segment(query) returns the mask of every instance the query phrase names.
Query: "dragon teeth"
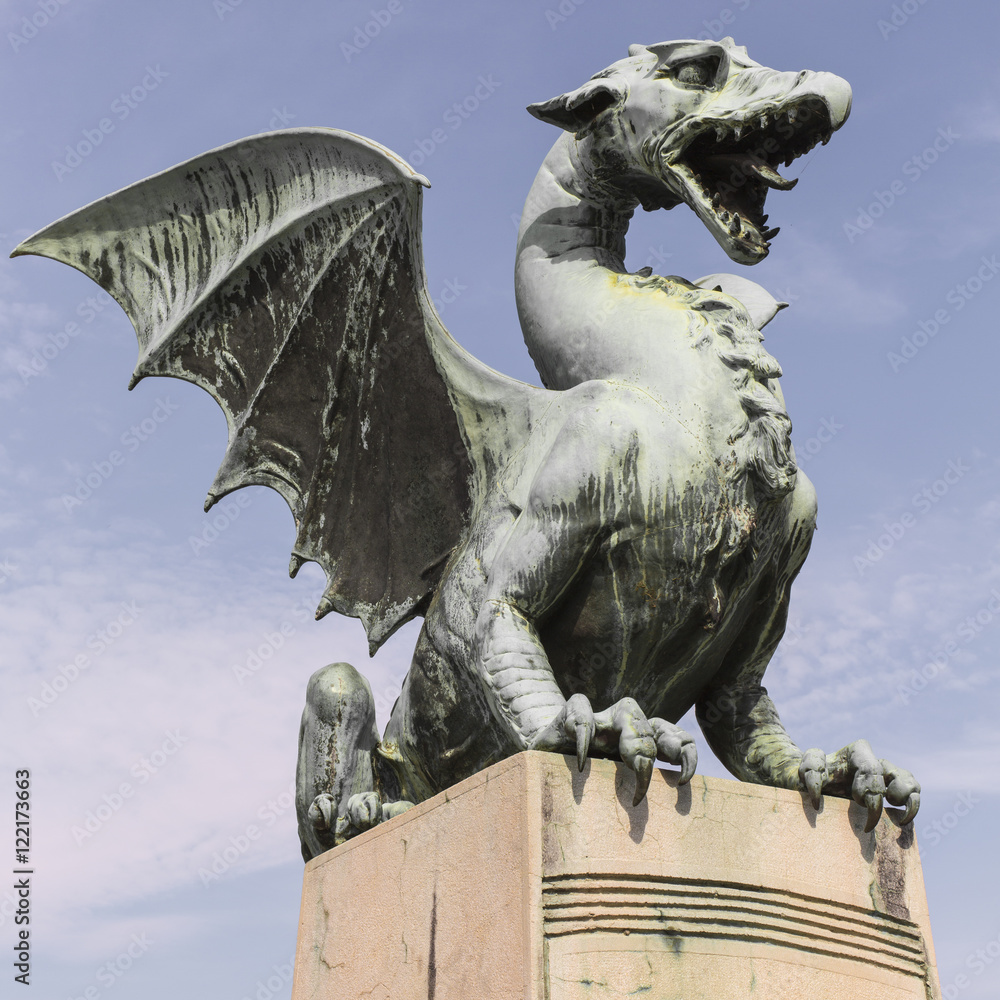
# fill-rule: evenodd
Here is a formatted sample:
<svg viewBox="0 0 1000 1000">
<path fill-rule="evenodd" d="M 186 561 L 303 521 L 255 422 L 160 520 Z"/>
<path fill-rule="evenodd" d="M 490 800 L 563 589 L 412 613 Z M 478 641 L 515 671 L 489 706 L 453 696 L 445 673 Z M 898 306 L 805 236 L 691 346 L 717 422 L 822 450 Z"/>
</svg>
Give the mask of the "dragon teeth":
<svg viewBox="0 0 1000 1000">
<path fill-rule="evenodd" d="M 717 142 L 721 142 L 725 136 L 726 130 L 721 126 L 717 126 L 715 132 L 716 130 L 716 136 Z"/>
<path fill-rule="evenodd" d="M 734 215 L 728 226 L 729 234 L 736 235 L 740 232 L 741 226 L 741 220 L 738 215 Z"/>
<path fill-rule="evenodd" d="M 736 124 L 734 128 L 734 134 L 737 141 L 739 141 L 741 137 L 742 133 L 742 127 L 740 124 Z"/>
<path fill-rule="evenodd" d="M 829 142 L 832 137 L 832 131 L 827 133 L 823 137 L 821 141 L 824 146 L 829 143 Z"/>
<path fill-rule="evenodd" d="M 768 123 L 768 119 L 766 114 L 761 114 L 759 120 L 759 124 L 761 129 L 767 128 Z"/>
<path fill-rule="evenodd" d="M 712 203 L 713 207 L 717 209 L 721 206 L 722 200 L 720 192 L 715 192 L 712 197 Z"/>
<path fill-rule="evenodd" d="M 790 109 L 786 112 L 788 123 L 795 123 L 797 113 L 795 109 Z"/>
</svg>

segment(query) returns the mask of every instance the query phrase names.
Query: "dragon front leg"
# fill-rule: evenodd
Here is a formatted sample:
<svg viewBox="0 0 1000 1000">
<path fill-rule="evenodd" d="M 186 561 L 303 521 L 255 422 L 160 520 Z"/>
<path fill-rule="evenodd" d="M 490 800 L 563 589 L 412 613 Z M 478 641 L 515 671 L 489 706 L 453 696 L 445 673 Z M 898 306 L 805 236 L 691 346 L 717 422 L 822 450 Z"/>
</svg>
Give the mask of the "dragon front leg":
<svg viewBox="0 0 1000 1000">
<path fill-rule="evenodd" d="M 605 495 L 600 484 L 614 477 L 596 474 L 580 457 L 602 452 L 594 443 L 608 422 L 589 426 L 584 412 L 564 429 L 532 485 L 528 502 L 514 522 L 490 568 L 486 597 L 477 619 L 475 635 L 477 661 L 495 713 L 524 749 L 541 749 L 576 755 L 581 769 L 589 753 L 618 757 L 636 773 L 636 804 L 645 796 L 656 758 L 682 767 L 681 782 L 691 779 L 698 758 L 692 737 L 668 721 L 647 717 L 634 699 L 625 698 L 596 714 L 585 695 L 574 692 L 568 699 L 557 683 L 536 626 L 554 608 L 614 523 L 613 498 Z M 614 458 L 616 450 L 612 444 L 604 453 Z"/>
<path fill-rule="evenodd" d="M 715 680 L 702 694 L 696 704 L 697 718 L 708 743 L 728 770 L 742 780 L 806 792 L 817 809 L 824 793 L 851 798 L 868 809 L 867 831 L 873 829 L 881 814 L 883 799 L 902 809 L 901 822 L 911 822 L 919 808 L 920 786 L 911 773 L 876 757 L 867 741 L 858 740 L 829 756 L 819 749 L 801 750 L 787 734 L 761 680 L 786 628 L 790 587 L 807 554 L 815 522 L 815 495 L 807 478 L 801 472 L 787 514 L 787 547 L 777 562 L 785 569 L 777 579 L 765 579 L 761 584 L 762 597 L 757 613 L 734 644 Z"/>
<path fill-rule="evenodd" d="M 576 755 L 581 771 L 589 753 L 597 751 L 601 756 L 618 756 L 636 774 L 635 805 L 646 795 L 656 758 L 681 767 L 680 784 L 690 780 L 697 766 L 697 752 L 692 736 L 666 720 L 647 717 L 634 699 L 625 697 L 603 711 L 595 713 L 587 697 L 578 693 L 567 699 L 556 682 L 531 617 L 510 601 L 493 598 L 485 603 L 477 624 L 479 658 L 496 710 L 525 749 L 539 749 Z"/>
<path fill-rule="evenodd" d="M 853 799 L 868 810 L 866 832 L 873 830 L 882 813 L 883 799 L 903 810 L 900 819 L 903 824 L 912 821 L 919 807 L 920 785 L 911 773 L 875 756 L 867 740 L 858 740 L 829 756 L 819 749 L 801 750 L 789 737 L 767 692 L 759 683 L 749 682 L 742 685 L 715 688 L 700 699 L 697 706 L 698 721 L 712 749 L 729 770 L 742 780 L 802 791 L 808 794 L 814 806 L 818 808 L 824 793 Z"/>
</svg>

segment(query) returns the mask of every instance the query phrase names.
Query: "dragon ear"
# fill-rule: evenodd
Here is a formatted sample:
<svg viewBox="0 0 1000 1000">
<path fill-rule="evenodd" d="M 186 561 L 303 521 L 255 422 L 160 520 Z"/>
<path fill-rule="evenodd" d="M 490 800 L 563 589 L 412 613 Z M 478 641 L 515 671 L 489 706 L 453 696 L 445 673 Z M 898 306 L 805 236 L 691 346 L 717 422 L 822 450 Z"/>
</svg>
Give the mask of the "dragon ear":
<svg viewBox="0 0 1000 1000">
<path fill-rule="evenodd" d="M 579 88 L 546 101 L 529 105 L 526 109 L 536 118 L 577 134 L 584 132 L 599 114 L 623 100 L 627 95 L 627 85 L 618 77 L 603 77 L 590 80 Z"/>
</svg>

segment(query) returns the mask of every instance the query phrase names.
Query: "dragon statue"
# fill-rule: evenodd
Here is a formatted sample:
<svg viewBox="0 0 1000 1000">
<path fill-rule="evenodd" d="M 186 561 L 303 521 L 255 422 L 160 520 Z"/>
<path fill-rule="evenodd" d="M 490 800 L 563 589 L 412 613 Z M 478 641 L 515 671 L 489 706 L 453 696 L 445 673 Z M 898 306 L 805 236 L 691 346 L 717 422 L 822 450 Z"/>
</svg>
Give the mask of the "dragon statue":
<svg viewBox="0 0 1000 1000">
<path fill-rule="evenodd" d="M 764 259 L 778 230 L 766 228 L 765 195 L 795 185 L 776 169 L 828 140 L 850 113 L 851 90 L 831 73 L 773 71 L 727 39 L 641 45 L 579 87 L 527 110 L 562 130 L 528 194 L 517 244 L 515 287 L 523 334 L 545 388 L 519 383 L 480 364 L 447 334 L 427 294 L 420 239 L 423 178 L 390 150 L 354 134 L 315 127 L 268 133 L 223 146 L 100 200 L 41 230 L 13 252 L 54 258 L 80 269 L 117 299 L 135 326 L 141 353 L 130 385 L 151 374 L 182 378 L 206 388 L 226 412 L 229 444 L 205 506 L 248 484 L 267 485 L 285 497 L 298 525 L 289 572 L 313 559 L 328 575 L 317 618 L 334 611 L 362 619 L 372 652 L 406 620 L 425 618 L 409 672 L 381 739 L 368 683 L 350 664 L 332 663 L 310 678 L 300 737 L 297 807 L 303 854 L 307 859 L 511 754 L 530 748 L 619 759 L 635 772 L 635 802 L 644 797 L 656 759 L 680 767 L 680 782 L 691 779 L 697 760 L 694 740 L 675 723 L 693 705 L 709 746 L 741 780 L 801 790 L 818 806 L 823 793 L 851 797 L 867 808 L 870 830 L 888 801 L 908 823 L 919 808 L 919 786 L 910 773 L 878 758 L 862 739 L 830 755 L 792 743 L 761 681 L 785 627 L 790 587 L 807 554 L 817 515 L 814 489 L 795 462 L 776 360 L 763 349 L 760 330 L 783 305 L 746 278 L 715 274 L 696 282 L 626 269 L 624 238 L 632 212 L 689 205 L 732 260 L 749 265 Z"/>
</svg>

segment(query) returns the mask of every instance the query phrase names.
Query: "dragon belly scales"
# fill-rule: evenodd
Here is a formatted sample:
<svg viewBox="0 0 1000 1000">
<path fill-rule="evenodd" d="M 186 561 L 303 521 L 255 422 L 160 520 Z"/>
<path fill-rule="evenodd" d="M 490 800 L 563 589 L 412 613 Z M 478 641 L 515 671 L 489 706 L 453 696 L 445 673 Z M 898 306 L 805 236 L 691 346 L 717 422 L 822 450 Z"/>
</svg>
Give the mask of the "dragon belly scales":
<svg viewBox="0 0 1000 1000">
<path fill-rule="evenodd" d="M 366 138 L 330 129 L 291 129 L 234 142 L 126 188 L 43 229 L 13 251 L 60 259 L 89 275 L 118 300 L 135 326 L 141 351 L 132 384 L 151 374 L 186 378 L 210 392 L 226 413 L 230 440 L 207 506 L 245 484 L 270 485 L 288 501 L 298 527 L 290 571 L 313 559 L 328 575 L 317 618 L 333 610 L 361 618 L 373 650 L 414 615 L 425 618 L 409 672 L 384 734 L 378 734 L 370 688 L 353 666 L 334 662 L 310 679 L 300 738 L 297 805 L 303 854 L 306 859 L 525 747 L 621 759 L 635 772 L 635 801 L 644 797 L 656 758 L 679 767 L 686 782 L 696 767 L 695 741 L 675 724 L 692 705 L 711 749 L 742 780 L 850 797 L 867 806 L 872 827 L 887 800 L 910 822 L 919 805 L 919 784 L 859 740 L 830 755 L 793 744 L 760 682 L 785 627 L 790 586 L 808 551 L 817 512 L 813 488 L 796 466 L 777 362 L 763 349 L 760 330 L 785 305 L 745 278 L 718 273 L 695 281 L 625 269 L 625 234 L 633 211 L 690 206 L 732 260 L 751 265 L 766 257 L 776 233 L 762 209 L 768 192 L 795 186 L 777 170 L 829 138 L 849 116 L 851 88 L 833 74 L 768 70 L 729 39 L 643 44 L 578 87 L 528 110 L 561 130 L 528 195 L 518 238 L 515 289 L 522 330 L 545 389 L 516 382 L 480 364 L 448 336 L 426 292 L 420 237 L 423 178 L 392 152 Z"/>
</svg>

